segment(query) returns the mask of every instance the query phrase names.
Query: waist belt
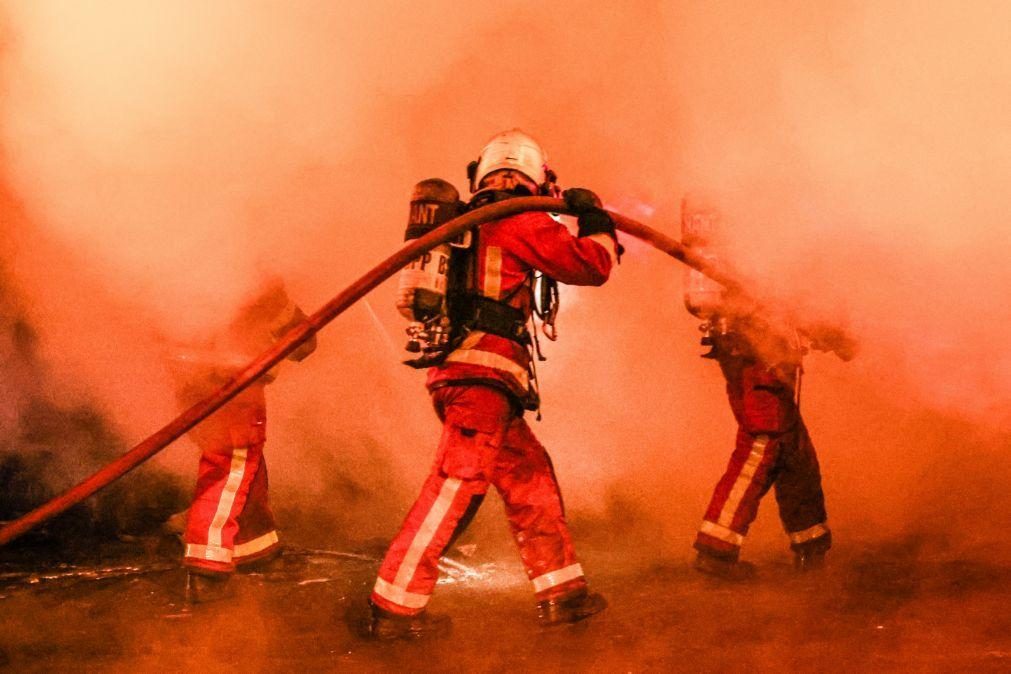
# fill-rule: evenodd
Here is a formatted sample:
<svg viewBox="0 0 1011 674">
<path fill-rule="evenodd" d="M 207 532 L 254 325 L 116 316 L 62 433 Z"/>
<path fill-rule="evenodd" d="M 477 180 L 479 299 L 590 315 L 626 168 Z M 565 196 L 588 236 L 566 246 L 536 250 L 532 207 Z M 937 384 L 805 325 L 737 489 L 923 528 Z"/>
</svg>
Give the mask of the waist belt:
<svg viewBox="0 0 1011 674">
<path fill-rule="evenodd" d="M 464 316 L 464 324 L 471 329 L 485 332 L 509 339 L 524 345 L 530 341 L 530 337 L 526 327 L 527 318 L 524 312 L 507 304 L 480 296 L 472 296 L 465 299 Z"/>
</svg>

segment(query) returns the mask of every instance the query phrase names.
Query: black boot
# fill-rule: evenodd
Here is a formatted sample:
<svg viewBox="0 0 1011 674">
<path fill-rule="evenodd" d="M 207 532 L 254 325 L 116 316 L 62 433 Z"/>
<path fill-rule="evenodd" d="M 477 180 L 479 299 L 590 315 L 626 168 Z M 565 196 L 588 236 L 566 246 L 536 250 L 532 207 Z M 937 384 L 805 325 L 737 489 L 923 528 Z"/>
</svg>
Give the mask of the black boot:
<svg viewBox="0 0 1011 674">
<path fill-rule="evenodd" d="M 607 606 L 607 600 L 599 593 L 591 593 L 585 588 L 572 594 L 554 599 L 542 601 L 537 604 L 538 619 L 541 626 L 546 627 L 562 624 L 578 622 L 604 610 Z"/>
<path fill-rule="evenodd" d="M 234 597 L 234 587 L 229 583 L 230 575 L 222 574 L 202 574 L 189 569 L 186 576 L 185 589 L 185 600 L 187 604 L 207 603 Z"/>
<path fill-rule="evenodd" d="M 825 564 L 825 551 L 821 550 L 800 550 L 795 552 L 794 563 L 795 570 L 800 573 L 805 573 L 822 569 Z"/>
<path fill-rule="evenodd" d="M 369 605 L 371 613 L 365 632 L 367 637 L 378 640 L 387 641 L 406 639 L 435 638 L 447 636 L 451 628 L 451 621 L 448 616 L 440 615 L 431 615 L 425 612 L 410 616 L 403 616 L 384 610 L 369 601 Z"/>
<path fill-rule="evenodd" d="M 297 558 L 292 555 L 285 555 L 283 548 L 277 547 L 269 554 L 255 560 L 237 564 L 236 572 L 242 574 L 281 575 L 302 570 L 304 566 L 304 558 Z"/>
<path fill-rule="evenodd" d="M 790 545 L 794 553 L 794 568 L 799 574 L 822 569 L 825 563 L 825 556 L 832 545 L 832 532 L 827 532 L 822 535 L 799 544 Z"/>
<path fill-rule="evenodd" d="M 718 557 L 699 551 L 693 566 L 697 571 L 713 577 L 732 582 L 746 582 L 754 580 L 757 576 L 757 569 L 753 564 L 743 561 Z"/>
</svg>

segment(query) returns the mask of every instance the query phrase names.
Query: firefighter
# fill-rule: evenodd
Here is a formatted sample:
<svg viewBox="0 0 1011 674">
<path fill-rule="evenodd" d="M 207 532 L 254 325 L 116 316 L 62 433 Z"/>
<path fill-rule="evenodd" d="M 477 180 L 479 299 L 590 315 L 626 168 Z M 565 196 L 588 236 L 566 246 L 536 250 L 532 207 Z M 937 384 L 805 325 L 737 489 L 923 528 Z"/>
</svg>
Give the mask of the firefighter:
<svg viewBox="0 0 1011 674">
<path fill-rule="evenodd" d="M 563 193 L 568 205 L 579 212 L 578 236 L 544 212 L 526 213 L 487 223 L 473 234 L 468 248 L 456 250 L 450 263 L 448 299 L 453 326 L 449 342 L 442 356 L 421 361 L 435 364 L 428 371 L 427 386 L 443 429 L 434 464 L 420 494 L 388 549 L 370 597 L 370 636 L 382 639 L 407 638 L 445 632 L 449 618 L 429 616 L 425 611 L 438 576 L 437 560 L 469 523 L 490 486 L 495 486 L 504 501 L 507 517 L 536 598 L 539 623 L 548 626 L 579 621 L 606 608 L 602 595 L 589 592 L 582 568 L 575 553 L 551 459 L 521 415 L 537 406 L 532 377 L 529 321 L 534 306 L 533 279 L 536 271 L 569 285 L 601 285 L 607 280 L 619 253 L 613 223 L 592 191 L 576 189 Z M 469 168 L 471 208 L 518 196 L 558 193 L 543 150 L 532 137 L 516 129 L 494 136 Z M 411 293 L 401 293 L 400 309 L 412 301 Z"/>
<path fill-rule="evenodd" d="M 758 510 L 760 499 L 774 487 L 781 521 L 788 535 L 797 570 L 820 568 L 833 540 L 828 526 L 818 458 L 798 406 L 802 359 L 809 346 L 823 350 L 834 350 L 847 361 L 852 355 L 853 346 L 844 335 L 826 329 L 805 334 L 769 323 L 760 316 L 735 310 L 719 286 L 694 270 L 686 270 L 685 304 L 690 312 L 705 320 L 703 343 L 712 347 L 705 357 L 716 360 L 725 378 L 729 402 L 738 426 L 735 447 L 727 468 L 717 484 L 694 543 L 697 554 L 695 568 L 703 573 L 731 580 L 746 580 L 756 576 L 755 566 L 739 559 L 741 547 Z M 711 260 L 720 235 L 720 214 L 709 196 L 689 195 L 682 202 L 683 243 Z"/>
<path fill-rule="evenodd" d="M 280 557 L 281 548 L 268 498 L 268 478 L 263 449 L 266 438 L 266 411 L 265 388 L 276 376 L 276 368 L 242 391 L 188 433 L 201 452 L 194 499 L 185 514 L 174 519 L 185 517 L 183 540 L 185 547 L 183 563 L 187 570 L 185 593 L 189 604 L 217 600 L 230 594 L 229 580 L 233 571 L 262 568 Z M 170 358 L 180 404 L 188 407 L 207 397 L 307 315 L 290 300 L 280 279 L 266 281 L 255 299 L 241 308 L 221 336 L 208 343 L 174 348 Z M 315 350 L 315 336 L 287 357 L 299 362 Z"/>
</svg>

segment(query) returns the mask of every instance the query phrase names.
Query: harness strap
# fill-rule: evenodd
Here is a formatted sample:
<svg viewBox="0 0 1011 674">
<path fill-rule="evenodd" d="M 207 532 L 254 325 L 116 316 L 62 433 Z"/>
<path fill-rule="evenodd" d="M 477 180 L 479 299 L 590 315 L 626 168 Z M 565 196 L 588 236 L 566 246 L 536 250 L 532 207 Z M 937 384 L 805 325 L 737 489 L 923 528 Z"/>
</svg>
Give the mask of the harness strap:
<svg viewBox="0 0 1011 674">
<path fill-rule="evenodd" d="M 463 326 L 472 330 L 478 330 L 506 338 L 524 345 L 529 342 L 530 336 L 526 328 L 526 319 L 522 311 L 504 303 L 481 296 L 474 295 L 466 298 L 465 303 Z"/>
</svg>

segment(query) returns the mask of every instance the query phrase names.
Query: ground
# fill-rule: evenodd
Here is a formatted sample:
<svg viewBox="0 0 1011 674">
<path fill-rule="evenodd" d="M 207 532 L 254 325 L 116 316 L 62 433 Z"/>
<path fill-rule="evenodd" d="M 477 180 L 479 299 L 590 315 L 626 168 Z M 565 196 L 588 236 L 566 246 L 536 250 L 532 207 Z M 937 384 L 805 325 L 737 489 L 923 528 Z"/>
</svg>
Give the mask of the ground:
<svg viewBox="0 0 1011 674">
<path fill-rule="evenodd" d="M 548 671 L 664 672 L 701 671 L 1011 672 L 1011 564 L 954 556 L 932 541 L 849 542 L 834 549 L 828 568 L 797 576 L 785 551 L 759 555 L 760 579 L 751 585 L 730 585 L 697 575 L 688 555 L 668 561 L 633 560 L 590 536 L 581 550 L 595 589 L 608 596 L 610 608 L 585 623 L 543 631 L 536 626 L 530 592 L 516 557 L 505 548 L 472 543 L 452 551 L 430 609 L 453 617 L 453 632 L 443 640 L 386 644 L 364 641 L 354 632 L 378 564 L 379 542 L 345 550 L 288 549 L 281 570 L 235 577 L 235 598 L 189 609 L 181 601 L 183 574 L 162 540 L 142 538 L 103 544 L 90 560 L 57 563 L 45 550 L 23 545 L 0 555 L 0 668 L 16 671 L 209 671 L 275 672 L 292 671 Z"/>
</svg>

